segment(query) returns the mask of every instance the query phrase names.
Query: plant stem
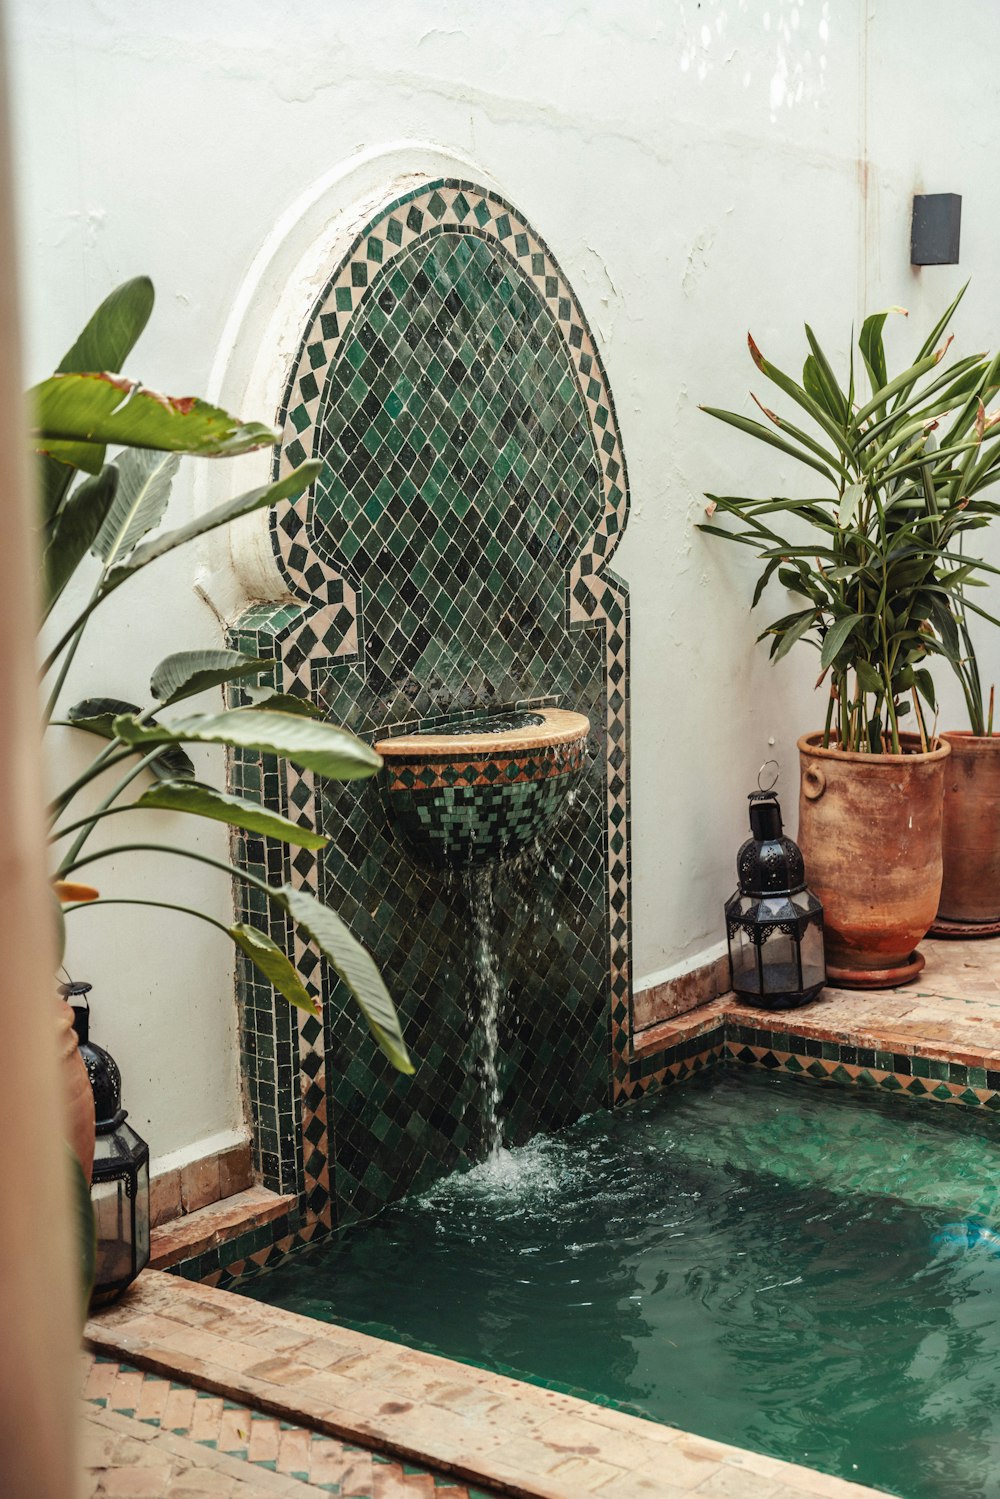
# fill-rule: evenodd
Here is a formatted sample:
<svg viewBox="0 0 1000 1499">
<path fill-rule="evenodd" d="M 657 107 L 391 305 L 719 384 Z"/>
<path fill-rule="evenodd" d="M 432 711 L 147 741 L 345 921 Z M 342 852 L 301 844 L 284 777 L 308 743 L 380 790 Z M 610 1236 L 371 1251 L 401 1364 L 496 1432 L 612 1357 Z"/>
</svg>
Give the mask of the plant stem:
<svg viewBox="0 0 1000 1499">
<path fill-rule="evenodd" d="M 61 878 L 93 862 L 128 852 L 141 851 L 170 854 L 191 859 L 217 869 L 256 888 L 285 909 L 281 898 L 273 886 L 246 870 L 239 869 L 229 863 L 189 849 L 182 849 L 163 844 L 142 842 L 117 845 L 89 855 L 64 869 Z"/>
<path fill-rule="evenodd" d="M 93 830 L 96 824 L 133 780 L 155 759 L 162 753 L 162 746 L 156 746 L 131 767 L 128 773 L 116 784 L 90 817 L 83 820 L 82 829 L 57 870 L 56 877 L 62 879 L 67 868 L 71 866 Z M 70 831 L 64 828 L 63 833 Z"/>
<path fill-rule="evenodd" d="M 96 900 L 78 903 L 64 907 L 64 915 L 82 909 L 87 909 L 101 905 L 116 905 L 120 904 L 144 906 L 177 911 L 192 916 L 209 924 L 221 931 L 227 936 L 232 935 L 224 924 L 196 909 L 175 903 L 135 898 L 114 897 L 102 898 Z"/>
<path fill-rule="evenodd" d="M 104 580 L 104 574 L 86 607 L 65 632 L 45 660 L 42 667 L 42 676 L 46 676 L 75 635 L 81 634 L 86 623 L 92 613 L 104 596 L 101 591 Z M 66 668 L 59 674 L 64 677 Z"/>
<path fill-rule="evenodd" d="M 136 752 L 132 747 L 116 749 L 122 742 L 115 739 L 94 759 L 85 771 L 50 804 L 48 809 L 53 821 L 59 817 L 79 790 L 104 771 L 133 756 Z"/>
<path fill-rule="evenodd" d="M 928 743 L 924 720 L 918 697 L 917 688 L 912 688 L 912 696 L 918 727 L 922 752 L 927 754 L 928 748 Z"/>
<path fill-rule="evenodd" d="M 823 742 L 823 748 L 827 750 L 830 746 L 830 738 L 833 715 L 835 705 L 834 686 L 834 682 L 832 678 L 829 692 L 824 729 Z"/>
</svg>

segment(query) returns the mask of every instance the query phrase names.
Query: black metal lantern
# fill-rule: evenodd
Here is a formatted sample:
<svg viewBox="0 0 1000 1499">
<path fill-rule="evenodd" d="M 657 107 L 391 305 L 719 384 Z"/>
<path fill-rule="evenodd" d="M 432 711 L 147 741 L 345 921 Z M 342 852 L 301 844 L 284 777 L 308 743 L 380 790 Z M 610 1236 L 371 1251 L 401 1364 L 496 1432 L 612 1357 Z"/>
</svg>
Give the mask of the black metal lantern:
<svg viewBox="0 0 1000 1499">
<path fill-rule="evenodd" d="M 794 1009 L 815 999 L 826 982 L 822 906 L 806 886 L 802 853 L 794 842 L 782 834 L 781 809 L 773 790 L 760 790 L 749 795 L 751 838 L 742 845 L 737 856 L 738 889 L 725 906 L 732 988 L 744 1003 L 768 1010 Z"/>
<path fill-rule="evenodd" d="M 91 1193 L 96 1232 L 96 1268 L 91 1305 L 100 1306 L 116 1299 L 148 1264 L 150 1252 L 149 1153 L 147 1144 L 126 1121 L 127 1113 L 121 1106 L 121 1074 L 112 1055 L 89 1039 L 89 983 L 69 983 L 60 990 L 74 1008 L 74 1026 L 95 1097 L 96 1134 Z"/>
</svg>

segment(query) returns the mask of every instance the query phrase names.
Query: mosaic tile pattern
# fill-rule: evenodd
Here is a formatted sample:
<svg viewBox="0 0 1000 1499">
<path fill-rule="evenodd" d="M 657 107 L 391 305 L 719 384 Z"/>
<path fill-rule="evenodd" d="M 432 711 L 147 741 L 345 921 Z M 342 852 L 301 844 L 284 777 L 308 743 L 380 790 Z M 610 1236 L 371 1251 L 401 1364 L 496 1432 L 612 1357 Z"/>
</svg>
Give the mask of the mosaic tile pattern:
<svg viewBox="0 0 1000 1499">
<path fill-rule="evenodd" d="M 507 956 L 500 1032 L 502 1105 L 509 1140 L 559 1125 L 609 1100 L 609 1036 L 620 1054 L 630 1026 L 626 674 L 627 591 L 607 567 L 626 523 L 627 483 L 611 398 L 587 322 L 549 249 L 508 204 L 470 183 L 433 182 L 388 206 L 362 233 L 322 293 L 306 331 L 278 418 L 284 433 L 276 474 L 315 454 L 326 461 L 314 491 L 273 516 L 274 552 L 296 604 L 257 608 L 234 632 L 237 647 L 275 658 L 275 686 L 313 696 L 331 717 L 369 738 L 485 712 L 552 703 L 586 713 L 594 729 L 576 803 L 546 842 L 538 868 L 505 867 L 494 894 L 498 952 Z M 366 1042 L 341 985 L 295 937 L 289 948 L 306 984 L 322 1000 L 323 1022 L 277 1014 L 271 995 L 244 971 L 247 1058 L 263 1180 L 275 1190 L 302 1192 L 304 1238 L 366 1214 L 478 1153 L 482 1135 L 476 1029 L 469 1002 L 470 922 L 465 886 L 414 865 L 390 830 L 377 784 L 338 785 L 290 770 L 275 789 L 272 768 L 249 758 L 233 766 L 237 781 L 260 776 L 266 800 L 333 837 L 322 858 L 240 839 L 239 858 L 315 890 L 347 919 L 389 977 L 419 1069 L 414 1080 L 399 1079 Z"/>
<path fill-rule="evenodd" d="M 83 1399 L 90 1408 L 110 1412 L 248 1465 L 259 1473 L 283 1474 L 315 1493 L 350 1499 L 487 1499 L 495 1499 L 487 1491 L 368 1450 L 275 1417 L 244 1404 L 102 1355 L 83 1355 Z M 170 1450 L 181 1459 L 170 1478 L 192 1494 L 222 1490 L 218 1468 L 209 1479 L 193 1455 L 174 1442 Z M 163 1467 L 165 1455 L 160 1447 L 156 1464 L 137 1464 L 129 1469 L 135 1494 L 156 1494 L 149 1467 Z M 98 1485 L 93 1492 L 127 1493 L 128 1481 L 124 1472 L 105 1489 L 100 1468 L 88 1461 Z M 120 1456 L 108 1471 L 127 1466 Z"/>
<path fill-rule="evenodd" d="M 1000 1110 L 1000 1070 L 971 1066 L 966 1063 L 888 1051 L 753 1027 L 729 1021 L 726 1027 L 725 1059 L 738 1063 L 844 1085 L 872 1088 L 913 1098 Z"/>
</svg>

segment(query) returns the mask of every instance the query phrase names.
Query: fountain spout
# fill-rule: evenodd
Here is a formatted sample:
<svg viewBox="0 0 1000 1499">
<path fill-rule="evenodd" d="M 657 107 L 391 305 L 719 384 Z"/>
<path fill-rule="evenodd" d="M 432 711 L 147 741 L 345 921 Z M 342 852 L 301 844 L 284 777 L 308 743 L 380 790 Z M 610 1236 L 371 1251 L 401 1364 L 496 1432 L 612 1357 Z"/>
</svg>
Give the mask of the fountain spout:
<svg viewBox="0 0 1000 1499">
<path fill-rule="evenodd" d="M 385 761 L 386 790 L 392 825 L 418 859 L 439 868 L 511 857 L 545 832 L 565 811 L 585 767 L 589 721 L 584 715 L 561 709 L 546 708 L 485 716 L 448 729 L 388 736 L 374 746 Z"/>
</svg>

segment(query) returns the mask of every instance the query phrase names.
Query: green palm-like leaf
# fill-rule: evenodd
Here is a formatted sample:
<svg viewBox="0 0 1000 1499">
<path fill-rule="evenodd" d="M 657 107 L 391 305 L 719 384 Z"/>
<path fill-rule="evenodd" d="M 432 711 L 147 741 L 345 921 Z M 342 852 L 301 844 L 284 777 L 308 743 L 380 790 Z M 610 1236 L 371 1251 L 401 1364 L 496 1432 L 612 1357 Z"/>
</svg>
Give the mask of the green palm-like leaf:
<svg viewBox="0 0 1000 1499">
<path fill-rule="evenodd" d="M 162 781 L 146 789 L 134 804 L 138 807 L 189 813 L 267 836 L 292 845 L 316 850 L 327 845 L 328 838 L 254 802 L 216 789 L 196 781 L 186 779 L 179 781 Z"/>
<path fill-rule="evenodd" d="M 240 923 L 228 928 L 231 937 L 270 984 L 294 1006 L 317 1018 L 320 1014 L 319 1008 L 308 993 L 294 967 L 284 952 L 264 933 L 257 928 Z"/>
<path fill-rule="evenodd" d="M 305 697 L 277 691 L 267 686 L 246 686 L 241 689 L 249 701 L 250 705 L 263 711 L 281 711 L 316 718 L 324 718 L 323 709 Z"/>
<path fill-rule="evenodd" d="M 125 283 L 110 294 L 97 309 L 75 343 L 60 362 L 56 373 L 77 373 L 96 370 L 118 372 L 146 326 L 154 301 L 153 285 L 148 277 L 139 277 Z M 73 467 L 68 463 L 40 455 L 40 493 L 42 498 L 43 522 L 47 525 L 61 508 L 73 476 Z"/>
<path fill-rule="evenodd" d="M 94 544 L 95 553 L 110 565 L 129 554 L 148 533 L 160 524 L 168 504 L 173 480 L 180 462 L 178 454 L 131 448 L 120 455 L 118 462 L 119 476 L 117 495 Z"/>
<path fill-rule="evenodd" d="M 277 441 L 278 431 L 258 423 L 246 423 L 197 398 L 165 396 L 107 372 L 55 374 L 29 391 L 36 447 L 44 452 L 94 473 L 102 466 L 104 446 L 112 444 L 210 456 L 234 456 Z"/>
<path fill-rule="evenodd" d="M 57 373 L 77 373 L 91 371 L 119 371 L 146 326 L 154 304 L 154 287 L 149 277 L 138 277 L 124 283 L 113 291 L 98 307 L 73 345 L 57 366 Z"/>
<path fill-rule="evenodd" d="M 286 758 L 295 764 L 333 779 L 346 780 L 368 777 L 382 766 L 382 758 L 350 732 L 340 727 L 295 714 L 270 712 L 252 708 L 233 710 L 215 715 L 196 715 L 167 724 L 154 724 L 124 715 L 114 720 L 114 733 L 125 742 L 140 747 L 158 744 L 216 743 L 235 748 L 252 749 Z"/>
<path fill-rule="evenodd" d="M 240 652 L 222 649 L 173 653 L 164 659 L 154 670 L 150 685 L 151 695 L 165 707 L 211 688 L 248 675 L 255 675 L 272 666 L 274 662 L 266 658 L 249 657 Z"/>
<path fill-rule="evenodd" d="M 97 475 L 91 476 L 78 485 L 56 516 L 43 558 L 47 610 L 57 600 L 99 533 L 113 504 L 118 482 L 118 469 L 108 464 Z"/>
<path fill-rule="evenodd" d="M 311 484 L 322 468 L 322 461 L 312 460 L 301 465 L 282 480 L 244 493 L 220 505 L 172 531 L 163 533 L 140 545 L 109 570 L 106 588 L 109 592 L 146 565 L 178 547 L 254 511 L 298 496 Z"/>
<path fill-rule="evenodd" d="M 66 719 L 70 726 L 109 740 L 117 737 L 114 726 L 116 719 L 124 714 L 138 715 L 141 711 L 137 705 L 107 697 L 99 697 L 81 701 L 69 709 Z M 179 745 L 169 744 L 147 767 L 156 778 L 167 780 L 195 778 L 195 768 L 190 758 Z M 147 718 L 146 723 L 156 723 Z"/>
<path fill-rule="evenodd" d="M 864 617 L 856 613 L 852 613 L 837 620 L 826 633 L 821 652 L 821 667 L 825 668 L 831 665 L 858 625 Z"/>
<path fill-rule="evenodd" d="M 369 953 L 354 937 L 338 915 L 308 892 L 284 885 L 281 893 L 289 914 L 316 945 L 338 973 L 356 1000 L 379 1047 L 400 1072 L 410 1074 L 415 1070 L 407 1052 L 396 1010 L 377 968 Z"/>
</svg>

